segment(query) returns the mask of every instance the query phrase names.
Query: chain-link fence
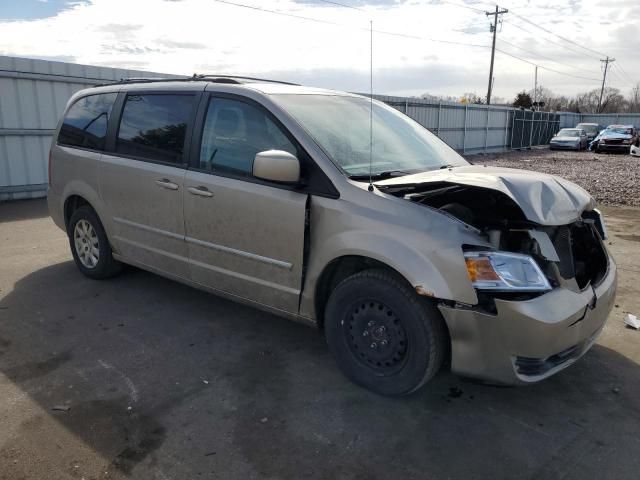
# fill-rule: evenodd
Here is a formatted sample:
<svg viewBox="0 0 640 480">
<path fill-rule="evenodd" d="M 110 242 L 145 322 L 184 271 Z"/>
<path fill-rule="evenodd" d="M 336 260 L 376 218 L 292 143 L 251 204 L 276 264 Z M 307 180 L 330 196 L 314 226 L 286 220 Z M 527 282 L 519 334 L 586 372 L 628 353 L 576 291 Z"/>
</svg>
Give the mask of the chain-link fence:
<svg viewBox="0 0 640 480">
<path fill-rule="evenodd" d="M 559 130 L 560 120 L 559 114 L 547 112 L 538 112 L 523 110 L 514 110 L 510 149 L 521 149 L 539 145 L 544 145 L 548 144 L 554 134 Z"/>
</svg>

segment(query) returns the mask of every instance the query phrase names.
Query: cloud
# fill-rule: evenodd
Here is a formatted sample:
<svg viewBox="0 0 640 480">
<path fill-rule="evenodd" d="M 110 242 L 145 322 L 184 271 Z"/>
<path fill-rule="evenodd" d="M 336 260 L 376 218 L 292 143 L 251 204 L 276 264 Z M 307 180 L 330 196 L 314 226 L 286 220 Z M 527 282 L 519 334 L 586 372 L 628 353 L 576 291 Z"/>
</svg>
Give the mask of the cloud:
<svg viewBox="0 0 640 480">
<path fill-rule="evenodd" d="M 174 40 L 167 38 L 161 38 L 156 41 L 159 44 L 168 48 L 177 49 L 205 49 L 208 47 L 203 43 Z M 169 0 L 172 1 L 182 1 L 180 0 Z"/>
<path fill-rule="evenodd" d="M 486 16 L 482 12 L 454 5 L 462 4 L 483 10 L 487 3 L 468 1 L 337 0 L 362 10 L 344 8 L 317 0 L 229 0 L 280 14 L 239 7 L 211 0 L 93 0 L 79 3 L 44 19 L 33 15 L 17 21 L 0 21 L 0 52 L 17 56 L 50 57 L 68 56 L 83 64 L 150 69 L 154 71 L 189 75 L 196 72 L 266 76 L 324 87 L 363 91 L 369 89 L 369 20 L 373 19 L 374 31 L 373 48 L 374 84 L 377 93 L 400 94 L 430 93 L 452 95 L 475 91 L 483 94 L 487 87 L 491 37 Z M 535 27 L 539 25 L 596 51 L 614 56 L 630 77 L 640 78 L 640 62 L 636 61 L 640 40 L 637 30 L 640 6 L 637 0 L 591 0 L 536 3 L 529 0 L 511 0 L 498 34 L 498 48 L 523 60 L 497 52 L 495 64 L 495 95 L 512 99 L 517 91 L 533 88 L 534 64 L 539 65 L 539 82 L 556 93 L 571 94 L 596 88 L 601 77 L 599 55 L 566 42 Z M 607 82 L 626 90 L 632 81 L 623 75 L 612 74 Z M 325 23 L 293 18 L 288 14 L 317 19 Z M 601 23 L 612 15 L 616 18 L 609 26 Z M 558 74 L 550 69 L 571 74 L 575 77 Z"/>
</svg>

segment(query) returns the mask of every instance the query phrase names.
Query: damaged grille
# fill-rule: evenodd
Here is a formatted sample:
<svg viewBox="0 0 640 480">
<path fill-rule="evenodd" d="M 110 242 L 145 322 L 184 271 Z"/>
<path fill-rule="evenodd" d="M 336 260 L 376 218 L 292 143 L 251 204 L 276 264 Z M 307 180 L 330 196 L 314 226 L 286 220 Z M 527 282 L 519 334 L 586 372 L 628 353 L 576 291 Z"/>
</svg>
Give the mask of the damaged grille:
<svg viewBox="0 0 640 480">
<path fill-rule="evenodd" d="M 571 231 L 568 226 L 564 226 L 558 228 L 554 237 L 553 238 L 553 243 L 560 260 L 559 265 L 559 271 L 562 277 L 566 279 L 573 278 L 575 275 L 575 269 L 571 241 Z"/>
<path fill-rule="evenodd" d="M 607 256 L 600 237 L 593 223 L 589 221 L 575 223 L 567 226 L 557 227 L 551 238 L 559 258 L 558 269 L 561 276 L 565 279 L 575 278 L 580 288 L 584 288 L 590 284 L 598 284 L 607 272 Z"/>
</svg>

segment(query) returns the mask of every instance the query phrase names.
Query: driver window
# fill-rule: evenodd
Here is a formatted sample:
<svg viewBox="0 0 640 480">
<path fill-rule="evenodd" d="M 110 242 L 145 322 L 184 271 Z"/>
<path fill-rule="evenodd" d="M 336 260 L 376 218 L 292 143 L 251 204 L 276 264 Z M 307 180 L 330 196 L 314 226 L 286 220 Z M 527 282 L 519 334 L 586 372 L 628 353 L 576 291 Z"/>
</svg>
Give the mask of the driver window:
<svg viewBox="0 0 640 480">
<path fill-rule="evenodd" d="M 220 98 L 212 98 L 209 103 L 203 130 L 199 164 L 199 168 L 208 171 L 225 171 L 245 176 L 251 176 L 254 158 L 257 153 L 267 150 L 283 150 L 296 155 L 296 148 L 276 124 L 260 109 L 242 101 Z"/>
</svg>

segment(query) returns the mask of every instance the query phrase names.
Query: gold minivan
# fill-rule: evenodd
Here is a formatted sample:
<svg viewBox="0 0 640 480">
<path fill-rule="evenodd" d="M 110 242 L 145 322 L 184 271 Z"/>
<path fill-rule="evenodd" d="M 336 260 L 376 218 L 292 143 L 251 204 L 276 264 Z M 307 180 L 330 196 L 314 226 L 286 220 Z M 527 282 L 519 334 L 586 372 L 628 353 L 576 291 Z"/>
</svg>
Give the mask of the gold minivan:
<svg viewBox="0 0 640 480">
<path fill-rule="evenodd" d="M 84 90 L 73 95 L 56 131 L 50 154 L 49 209 L 54 222 L 68 233 L 72 254 L 80 272 L 93 279 L 114 276 L 125 263 L 321 328 L 341 370 L 354 382 L 383 395 L 400 395 L 416 391 L 446 364 L 457 374 L 503 384 L 526 384 L 544 379 L 573 363 L 592 346 L 604 325 L 616 294 L 616 267 L 604 245 L 605 225 L 592 197 L 579 186 L 557 177 L 519 170 L 472 165 L 418 123 L 382 103 L 358 95 L 240 77 L 196 76 L 179 80 L 127 80 Z"/>
</svg>

